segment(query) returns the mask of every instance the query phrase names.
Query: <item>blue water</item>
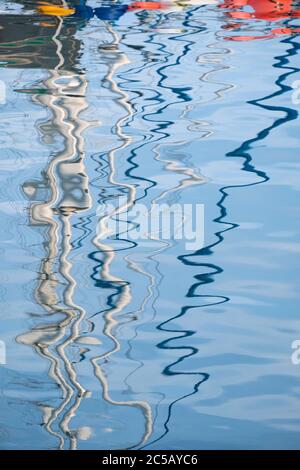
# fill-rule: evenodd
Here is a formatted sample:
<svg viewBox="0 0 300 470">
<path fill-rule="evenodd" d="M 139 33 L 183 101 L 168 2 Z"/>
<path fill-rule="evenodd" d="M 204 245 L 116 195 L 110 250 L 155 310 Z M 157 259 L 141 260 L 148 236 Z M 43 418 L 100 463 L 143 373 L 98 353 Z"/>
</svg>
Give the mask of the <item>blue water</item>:
<svg viewBox="0 0 300 470">
<path fill-rule="evenodd" d="M 0 2 L 0 79 L 7 89 L 0 106 L 1 250 L 0 279 L 1 313 L 1 340 L 6 348 L 6 362 L 0 366 L 1 394 L 0 449 L 271 449 L 300 447 L 300 366 L 292 362 L 292 343 L 300 337 L 300 229 L 299 96 L 296 82 L 300 80 L 299 2 L 282 2 L 291 7 L 282 15 L 278 11 L 262 18 L 255 10 L 255 0 L 243 8 L 220 1 L 172 2 L 128 8 L 129 3 L 51 2 L 70 12 L 40 10 L 36 1 Z M 121 195 L 131 208 L 137 201 L 150 208 L 153 203 L 205 205 L 204 246 L 194 251 L 186 250 L 184 240 L 130 240 L 123 236 L 103 240 L 98 236 L 99 208 L 108 203 L 118 204 Z M 238 19 L 240 12 L 252 14 Z"/>
</svg>

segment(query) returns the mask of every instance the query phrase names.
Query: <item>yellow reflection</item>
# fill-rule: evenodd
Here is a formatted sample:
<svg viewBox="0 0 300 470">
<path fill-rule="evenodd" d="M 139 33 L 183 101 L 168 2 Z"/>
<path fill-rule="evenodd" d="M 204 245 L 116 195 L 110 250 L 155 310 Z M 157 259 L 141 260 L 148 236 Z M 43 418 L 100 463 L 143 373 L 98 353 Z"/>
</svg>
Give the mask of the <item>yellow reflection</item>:
<svg viewBox="0 0 300 470">
<path fill-rule="evenodd" d="M 43 3 L 38 6 L 38 11 L 41 13 L 47 15 L 64 17 L 62 16 L 69 16 L 75 13 L 74 9 L 62 6 L 60 6 L 52 5 L 47 3 L 45 4 Z"/>
</svg>

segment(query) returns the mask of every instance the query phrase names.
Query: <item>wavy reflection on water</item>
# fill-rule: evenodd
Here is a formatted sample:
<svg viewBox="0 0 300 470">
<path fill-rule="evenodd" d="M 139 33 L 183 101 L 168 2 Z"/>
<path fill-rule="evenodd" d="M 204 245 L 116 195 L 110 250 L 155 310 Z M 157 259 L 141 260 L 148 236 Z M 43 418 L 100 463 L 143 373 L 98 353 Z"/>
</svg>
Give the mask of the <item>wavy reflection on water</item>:
<svg viewBox="0 0 300 470">
<path fill-rule="evenodd" d="M 68 347 L 80 337 L 80 327 L 86 314 L 85 310 L 75 304 L 73 298 L 77 283 L 72 274 L 72 263 L 68 260 L 71 249 L 72 225 L 72 213 L 87 210 L 91 204 L 84 162 L 84 144 L 83 133 L 89 124 L 80 118 L 80 114 L 88 106 L 85 98 L 87 83 L 83 75 L 67 74 L 58 70 L 50 73 L 48 78 L 43 82 L 44 88 L 49 90 L 50 94 L 34 95 L 33 99 L 53 112 L 53 117 L 49 120 L 39 124 L 38 128 L 45 141 L 51 136 L 51 130 L 58 129 L 63 139 L 63 150 L 53 157 L 44 174 L 44 181 L 37 185 L 27 183 L 24 188 L 25 192 L 34 198 L 39 185 L 45 186 L 50 194 L 49 201 L 32 204 L 30 211 L 32 225 L 47 225 L 47 235 L 45 247 L 48 255 L 43 259 L 40 271 L 40 279 L 35 292 L 36 301 L 45 309 L 48 315 L 58 314 L 64 318 L 59 321 L 40 325 L 18 339 L 26 344 L 31 344 L 40 354 L 51 362 L 49 374 L 61 388 L 64 398 L 58 408 L 46 410 L 45 426 L 48 431 L 60 439 L 60 448 L 64 448 L 66 436 L 70 438 L 70 449 L 76 448 L 76 432 L 70 432 L 69 422 L 79 406 L 85 390 L 77 379 L 77 373 L 67 353 Z M 52 426 L 59 419 L 59 427 L 63 434 L 53 431 Z M 58 292 L 62 286 L 63 293 Z"/>
<path fill-rule="evenodd" d="M 292 63 L 300 50 L 296 32 L 297 2 L 285 2 L 279 6 L 265 0 L 262 12 L 256 2 L 127 2 L 57 2 L 53 4 L 18 1 L 0 17 L 1 34 L 0 55 L 4 74 L 12 85 L 12 93 L 26 106 L 29 125 L 28 143 L 10 144 L 14 157 L 20 150 L 20 158 L 42 151 L 45 158 L 29 164 L 18 178 L 10 180 L 13 187 L 22 187 L 22 198 L 29 200 L 28 215 L 23 213 L 23 226 L 30 226 L 34 234 L 30 236 L 13 216 L 11 233 L 21 233 L 31 271 L 35 258 L 34 278 L 21 284 L 31 303 L 22 310 L 22 326 L 12 326 L 20 353 L 28 345 L 34 351 L 36 364 L 28 363 L 25 377 L 40 376 L 36 369 L 44 367 L 56 390 L 36 398 L 35 413 L 42 412 L 42 431 L 47 448 L 131 448 L 238 447 L 247 444 L 250 435 L 256 446 L 275 445 L 279 439 L 287 447 L 298 441 L 297 399 L 292 388 L 300 385 L 284 354 L 297 328 L 297 318 L 288 313 L 284 323 L 277 310 L 297 300 L 293 282 L 260 271 L 256 251 L 253 256 L 257 271 L 252 273 L 248 253 L 252 245 L 259 254 L 260 243 L 268 245 L 270 228 L 261 229 L 261 211 L 251 207 L 275 185 L 272 193 L 281 209 L 280 192 L 285 183 L 276 178 L 273 159 L 280 145 L 272 142 L 288 127 L 290 134 L 283 134 L 292 155 L 295 149 L 293 124 L 299 113 L 290 103 L 291 82 L 300 70 Z M 136 222 L 129 219 L 126 230 L 110 235 L 110 224 L 142 202 L 150 211 L 154 204 L 187 204 L 204 203 L 206 208 L 205 246 L 189 254 L 182 240 L 161 240 L 150 233 L 144 240 L 133 241 L 130 236 Z M 257 79 L 258 90 L 243 82 L 255 55 L 264 76 L 273 78 L 270 84 Z M 269 395 L 269 406 L 264 419 L 249 417 L 245 409 L 255 408 Z M 269 39 L 270 50 L 254 52 L 244 31 L 251 31 L 251 39 Z M 286 384 L 288 399 L 280 408 L 276 404 L 277 376 Z M 16 261 L 15 270 L 27 271 L 28 261 Z M 285 226 L 294 228 L 294 216 L 285 215 Z M 291 187 L 284 193 L 292 208 L 294 200 Z M 6 134 L 18 132 L 17 121 L 12 121 Z M 249 235 L 251 223 L 242 221 L 254 219 L 255 236 Z M 258 289 L 255 276 L 267 278 Z M 269 257 L 264 253 L 261 260 L 268 268 Z M 12 110 L 4 107 L 4 116 L 12 117 Z M 14 24 L 20 24 L 17 35 L 11 33 Z M 233 443 L 223 431 L 231 429 Z M 245 48 L 252 54 L 246 65 Z M 258 385 L 266 379 L 265 392 Z M 9 436 L 3 446 L 12 446 Z M 254 437 L 253 420 L 259 437 Z M 236 263 L 244 268 L 237 274 Z M 251 406 L 252 392 L 257 401 Z M 263 221 L 272 228 L 274 221 Z M 37 446 L 29 440 L 27 448 Z M 30 139 L 36 140 L 31 151 Z M 266 199 L 262 205 L 270 210 Z M 248 240 L 242 230 L 248 229 Z"/>
</svg>

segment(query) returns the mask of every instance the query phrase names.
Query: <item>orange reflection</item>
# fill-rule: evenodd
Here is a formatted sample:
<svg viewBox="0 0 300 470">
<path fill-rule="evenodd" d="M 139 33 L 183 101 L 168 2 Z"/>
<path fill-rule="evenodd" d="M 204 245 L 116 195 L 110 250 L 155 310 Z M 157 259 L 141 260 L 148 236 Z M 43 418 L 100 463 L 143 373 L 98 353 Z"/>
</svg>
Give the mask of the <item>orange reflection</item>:
<svg viewBox="0 0 300 470">
<path fill-rule="evenodd" d="M 38 11 L 43 14 L 47 15 L 56 16 L 67 16 L 71 15 L 75 13 L 75 10 L 71 8 L 60 6 L 53 5 L 46 3 L 40 3 L 38 7 Z"/>
<path fill-rule="evenodd" d="M 163 9 L 165 8 L 165 4 L 161 3 L 162 2 L 150 1 L 136 1 L 130 5 L 128 9 L 131 10 L 137 9 L 154 10 Z"/>
</svg>

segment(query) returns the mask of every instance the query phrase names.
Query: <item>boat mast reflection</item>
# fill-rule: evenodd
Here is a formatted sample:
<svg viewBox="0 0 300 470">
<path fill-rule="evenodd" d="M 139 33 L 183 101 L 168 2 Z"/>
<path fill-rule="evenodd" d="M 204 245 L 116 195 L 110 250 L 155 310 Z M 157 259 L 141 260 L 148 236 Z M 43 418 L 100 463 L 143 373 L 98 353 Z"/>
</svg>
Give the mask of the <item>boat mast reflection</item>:
<svg viewBox="0 0 300 470">
<path fill-rule="evenodd" d="M 59 448 L 64 449 L 69 438 L 69 449 L 77 449 L 78 438 L 88 439 L 90 431 L 86 427 L 72 429 L 69 424 L 79 408 L 83 398 L 90 394 L 78 379 L 74 362 L 69 357 L 69 347 L 80 339 L 86 314 L 86 310 L 73 301 L 78 283 L 72 274 L 73 265 L 70 256 L 72 248 L 72 215 L 89 210 L 92 206 L 92 201 L 89 191 L 88 178 L 85 167 L 85 152 L 84 131 L 96 124 L 88 122 L 83 118 L 83 113 L 89 106 L 86 98 L 88 83 L 88 79 L 84 73 L 69 71 L 64 61 L 63 48 L 60 37 L 64 25 L 60 17 L 52 38 L 57 48 L 57 64 L 54 69 L 47 72 L 48 76 L 42 83 L 45 93 L 33 95 L 33 101 L 51 111 L 50 119 L 37 125 L 37 129 L 46 141 L 51 140 L 51 134 L 57 132 L 63 140 L 63 149 L 52 157 L 45 171 L 42 181 L 24 183 L 23 189 L 26 196 L 33 201 L 38 201 L 40 192 L 42 197 L 41 202 L 33 202 L 30 207 L 30 223 L 34 226 L 47 226 L 44 245 L 48 254 L 41 262 L 39 281 L 35 293 L 36 302 L 46 311 L 47 322 L 38 325 L 19 337 L 18 341 L 31 346 L 43 357 L 51 362 L 49 374 L 63 392 L 63 399 L 58 407 L 44 406 L 44 423 L 46 431 L 59 439 Z M 115 255 L 95 238 L 94 242 L 99 252 L 103 252 L 103 263 L 99 278 L 105 283 L 119 284 L 123 286 L 116 298 L 114 307 L 106 311 L 104 316 L 105 324 L 103 333 L 115 343 L 113 349 L 91 360 L 95 376 L 101 383 L 104 400 L 114 406 L 125 406 L 138 408 L 142 411 L 145 421 L 145 431 L 140 442 L 145 443 L 152 431 L 152 423 L 151 408 L 147 402 L 135 400 L 118 401 L 111 398 L 107 378 L 99 363 L 119 350 L 120 344 L 114 332 L 118 324 L 116 316 L 131 300 L 129 285 L 123 280 L 110 274 L 110 267 Z M 126 62 L 126 56 L 118 54 L 107 62 L 107 72 L 105 79 L 113 91 L 121 95 L 120 104 L 128 115 L 132 109 L 127 103 L 127 99 L 114 82 L 114 72 Z M 109 183 L 119 185 L 114 180 L 115 148 L 108 155 L 110 168 Z M 116 123 L 117 135 L 122 140 L 122 148 L 128 144 L 128 138 L 122 132 L 122 119 Z M 119 39 L 108 24 L 108 31 L 113 37 L 112 47 L 118 47 Z M 129 204 L 133 203 L 135 196 L 135 188 L 129 185 Z M 50 196 L 46 201 L 42 200 L 46 191 Z M 58 315 L 63 320 L 54 320 Z"/>
</svg>

